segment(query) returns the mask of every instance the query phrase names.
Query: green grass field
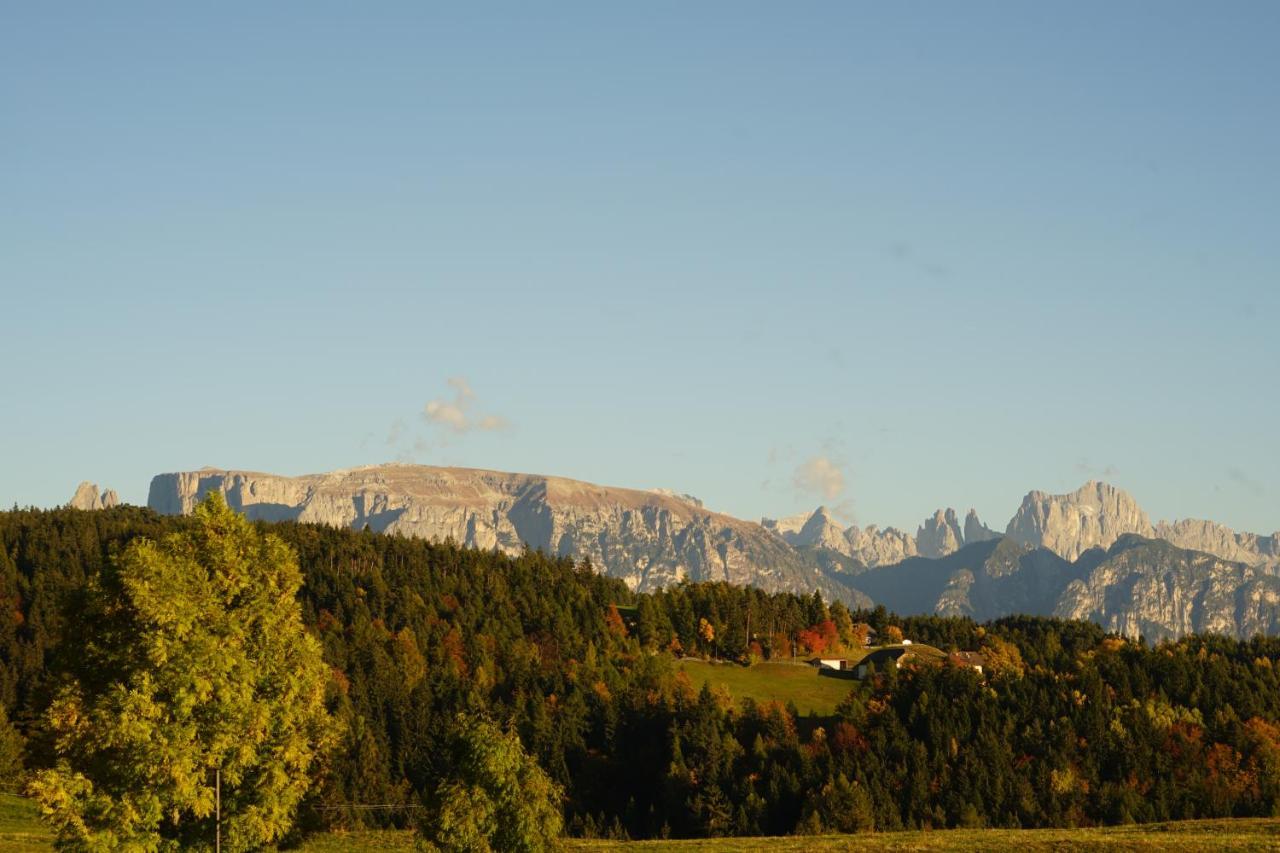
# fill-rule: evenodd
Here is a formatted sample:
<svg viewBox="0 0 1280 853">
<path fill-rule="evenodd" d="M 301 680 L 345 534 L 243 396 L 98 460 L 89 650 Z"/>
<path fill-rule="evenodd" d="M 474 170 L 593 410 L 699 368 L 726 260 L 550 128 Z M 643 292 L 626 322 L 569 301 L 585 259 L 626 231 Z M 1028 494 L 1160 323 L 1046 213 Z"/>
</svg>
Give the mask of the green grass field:
<svg viewBox="0 0 1280 853">
<path fill-rule="evenodd" d="M 0 794 L 0 851 L 47 851 L 52 849 L 51 841 L 52 837 L 48 829 L 39 819 L 35 805 L 29 800 L 9 794 Z"/>
<path fill-rule="evenodd" d="M 1280 850 L 1280 818 L 1196 821 L 1096 829 L 1054 830 L 952 830 L 929 832 L 878 833 L 840 836 L 718 839 L 690 841 L 624 842 L 570 840 L 565 844 L 570 851 L 655 851 L 659 853 L 726 853 L 730 851 L 780 851 L 790 853 L 855 850 L 864 851 L 975 851 L 1016 848 L 1023 851 L 1104 850 L 1139 851 L 1177 850 L 1200 851 L 1247 851 Z M 32 802 L 9 795 L 0 795 L 0 852 L 51 851 L 51 835 L 39 821 Z M 308 853 L 362 853 L 366 851 L 414 851 L 414 839 L 410 832 L 370 831 L 350 833 L 334 833 L 313 837 L 297 848 Z"/>
<path fill-rule="evenodd" d="M 793 702 L 802 716 L 811 712 L 821 716 L 830 716 L 839 702 L 847 696 L 854 684 L 851 680 L 820 676 L 817 669 L 799 661 L 763 662 L 747 667 L 732 663 L 684 659 L 678 667 L 686 673 L 697 689 L 705 682 L 725 688 L 736 702 L 749 696 L 759 702 L 778 701 L 782 703 Z M 945 657 L 944 653 L 930 646 L 918 644 L 911 647 L 918 653 L 928 656 Z M 870 650 L 844 656 L 856 661 Z"/>
<path fill-rule="evenodd" d="M 812 712 L 822 716 L 831 715 L 839 702 L 845 698 L 853 687 L 853 682 L 845 679 L 819 676 L 815 668 L 803 663 L 765 662 L 746 667 L 732 663 L 714 663 L 705 661 L 686 659 L 679 662 L 679 668 L 687 674 L 695 689 L 700 689 L 704 682 L 709 682 L 713 689 L 724 687 L 736 702 L 748 697 L 762 703 L 776 701 L 783 703 L 793 702 L 802 716 Z"/>
<path fill-rule="evenodd" d="M 732 851 L 765 851 L 785 853 L 824 853 L 838 851 L 958 851 L 965 853 L 990 850 L 1049 851 L 1101 850 L 1116 851 L 1251 851 L 1280 850 L 1280 818 L 1197 821 L 1091 829 L 1035 830 L 951 830 L 924 832 L 877 833 L 835 836 L 801 836 L 774 838 L 741 838 L 686 841 L 645 842 L 572 842 L 570 850 L 653 851 L 660 853 L 728 853 Z"/>
</svg>

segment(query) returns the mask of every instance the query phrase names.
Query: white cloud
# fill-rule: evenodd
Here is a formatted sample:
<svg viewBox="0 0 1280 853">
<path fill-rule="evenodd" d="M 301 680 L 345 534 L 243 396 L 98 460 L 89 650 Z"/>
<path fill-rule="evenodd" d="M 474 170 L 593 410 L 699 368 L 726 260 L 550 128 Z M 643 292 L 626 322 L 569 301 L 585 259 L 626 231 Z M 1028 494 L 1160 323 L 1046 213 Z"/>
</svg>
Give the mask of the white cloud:
<svg viewBox="0 0 1280 853">
<path fill-rule="evenodd" d="M 499 415 L 491 414 L 474 416 L 472 410 L 476 396 L 468 381 L 462 376 L 448 378 L 447 383 L 454 391 L 453 399 L 432 399 L 425 404 L 422 414 L 423 419 L 429 424 L 441 426 L 455 433 L 462 434 L 478 429 L 484 431 L 503 429 L 509 425 L 508 421 Z"/>
<path fill-rule="evenodd" d="M 429 422 L 441 424 L 450 428 L 457 432 L 465 432 L 469 427 L 469 420 L 461 405 L 434 399 L 427 402 L 424 409 L 424 417 Z"/>
<path fill-rule="evenodd" d="M 845 476 L 841 467 L 825 456 L 816 456 L 809 459 L 796 468 L 793 475 L 793 484 L 798 491 L 819 495 L 829 501 L 835 500 L 845 489 Z"/>
</svg>

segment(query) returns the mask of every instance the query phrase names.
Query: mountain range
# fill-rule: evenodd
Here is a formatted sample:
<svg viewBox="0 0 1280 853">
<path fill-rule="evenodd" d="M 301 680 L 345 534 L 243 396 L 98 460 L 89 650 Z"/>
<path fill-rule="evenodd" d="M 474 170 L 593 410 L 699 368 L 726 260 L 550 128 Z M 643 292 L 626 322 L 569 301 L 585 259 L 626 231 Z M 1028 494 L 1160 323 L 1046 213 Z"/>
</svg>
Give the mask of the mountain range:
<svg viewBox="0 0 1280 853">
<path fill-rule="evenodd" d="M 939 509 L 911 533 L 890 527 L 843 525 L 824 506 L 807 515 L 755 523 L 709 510 L 695 498 L 665 490 L 646 491 L 602 486 L 563 478 L 472 469 L 383 464 L 299 477 L 213 468 L 157 475 L 151 483 L 148 504 L 160 513 L 187 514 L 208 491 L 221 490 L 232 507 L 256 519 L 312 522 L 443 540 L 513 553 L 527 546 L 582 560 L 644 592 L 686 579 L 751 584 L 770 591 L 813 592 L 856 606 L 882 604 L 895 612 L 969 616 L 983 620 L 1019 612 L 1095 620 L 1111 631 L 1154 639 L 1206 630 L 1238 636 L 1280 632 L 1280 534 L 1239 533 L 1212 521 L 1192 520 L 1153 523 L 1128 492 L 1095 480 L 1066 495 L 1030 491 L 1001 533 L 985 525 L 971 509 L 962 520 L 954 508 Z M 88 505 L 89 489 L 81 485 L 81 505 Z"/>
</svg>

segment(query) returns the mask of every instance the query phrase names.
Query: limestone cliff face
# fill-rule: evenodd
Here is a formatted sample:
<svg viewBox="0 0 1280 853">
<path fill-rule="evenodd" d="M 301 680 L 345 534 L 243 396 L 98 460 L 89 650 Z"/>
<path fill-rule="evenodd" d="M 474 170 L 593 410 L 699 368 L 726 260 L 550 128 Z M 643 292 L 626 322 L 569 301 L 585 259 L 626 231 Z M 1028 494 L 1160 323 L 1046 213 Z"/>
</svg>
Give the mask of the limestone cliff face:
<svg viewBox="0 0 1280 853">
<path fill-rule="evenodd" d="M 1255 566 L 1280 566 L 1280 532 L 1265 536 L 1249 533 L 1238 533 L 1228 527 L 1211 521 L 1195 519 L 1185 519 L 1171 523 L 1162 521 L 1155 525 L 1155 536 L 1182 548 L 1210 553 L 1227 560 L 1240 562 Z"/>
<path fill-rule="evenodd" d="M 1065 618 L 1094 620 L 1108 630 L 1135 637 L 1142 636 L 1155 640 L 1197 632 L 1210 632 L 1247 639 L 1257 633 L 1280 634 L 1280 578 L 1264 569 L 1222 559 L 1209 554 L 1179 548 L 1167 542 L 1130 536 L 1121 538 L 1090 572 L 1065 587 L 1054 614 Z"/>
<path fill-rule="evenodd" d="M 988 527 L 980 521 L 975 509 L 971 508 L 967 513 L 964 526 L 963 540 L 966 545 L 984 541 L 988 541 L 1000 538 L 1000 534 Z"/>
<path fill-rule="evenodd" d="M 1078 574 L 1071 564 L 1046 549 L 1030 549 L 1007 538 L 979 541 L 940 558 L 913 557 L 897 565 L 872 569 L 851 579 L 851 583 L 877 602 L 898 613 L 933 613 L 945 616 L 965 616 L 982 621 L 1016 613 L 1046 615 L 1052 613 L 1064 586 Z"/>
<path fill-rule="evenodd" d="M 807 518 L 801 529 L 792 534 L 784 534 L 784 539 L 794 546 L 808 548 L 825 548 L 848 555 L 850 554 L 850 545 L 843 529 L 824 506 L 820 506 L 816 511 Z"/>
<path fill-rule="evenodd" d="M 87 481 L 80 483 L 67 506 L 71 508 L 86 510 L 108 509 L 119 505 L 119 499 L 117 494 L 114 490 L 108 489 L 100 495 L 98 485 Z"/>
<path fill-rule="evenodd" d="M 874 525 L 869 525 L 864 528 L 853 526 L 846 530 L 846 538 L 849 543 L 850 555 L 869 567 L 894 564 L 918 554 L 916 538 L 907 532 L 891 527 L 881 529 Z"/>
<path fill-rule="evenodd" d="M 712 512 L 686 496 L 600 486 L 562 478 L 469 469 L 386 464 L 299 477 L 214 469 L 156 475 L 150 486 L 149 506 L 165 514 L 186 514 L 210 490 L 222 491 L 229 505 L 255 519 L 311 522 L 440 540 L 450 539 L 462 545 L 517 553 L 526 545 L 554 554 L 588 559 L 598 568 L 638 590 L 650 590 L 685 579 L 756 585 L 766 590 L 813 591 L 854 603 L 861 597 L 825 577 L 814 562 L 805 558 L 778 536 L 759 525 Z"/>
<path fill-rule="evenodd" d="M 925 521 L 918 529 L 916 536 L 918 552 L 921 556 L 935 558 L 956 552 L 964 545 L 964 538 L 956 513 L 953 509 L 947 508 L 946 510 L 938 509 L 933 516 Z"/>
<path fill-rule="evenodd" d="M 914 556 L 937 558 L 956 552 L 967 544 L 1000 537 L 980 522 L 974 510 L 970 510 L 962 528 L 954 509 L 940 509 L 922 523 L 914 536 L 892 527 L 881 529 L 874 525 L 861 528 L 855 525 L 843 528 L 825 507 L 820 507 L 811 514 L 777 520 L 765 519 L 761 522 L 766 528 L 777 531 L 791 546 L 803 550 L 820 550 L 834 552 L 848 557 L 867 568 L 893 564 Z"/>
<path fill-rule="evenodd" d="M 1044 547 L 1072 562 L 1088 549 L 1095 547 L 1107 548 L 1125 534 L 1132 533 L 1147 537 L 1154 536 L 1154 530 L 1147 515 L 1127 492 L 1105 483 L 1091 481 L 1068 495 L 1050 495 L 1036 490 L 1028 494 L 1006 529 L 1006 536 L 1030 547 Z"/>
</svg>

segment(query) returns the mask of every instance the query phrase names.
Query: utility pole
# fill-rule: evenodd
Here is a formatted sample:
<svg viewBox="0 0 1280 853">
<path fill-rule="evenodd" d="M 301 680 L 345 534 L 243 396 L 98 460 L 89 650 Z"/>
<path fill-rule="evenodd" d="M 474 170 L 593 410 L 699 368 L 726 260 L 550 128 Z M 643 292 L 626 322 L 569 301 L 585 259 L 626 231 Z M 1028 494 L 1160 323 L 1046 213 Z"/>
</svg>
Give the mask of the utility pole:
<svg viewBox="0 0 1280 853">
<path fill-rule="evenodd" d="M 215 777 L 216 781 L 215 786 L 215 853 L 220 853 L 220 766 L 215 769 Z"/>
</svg>

